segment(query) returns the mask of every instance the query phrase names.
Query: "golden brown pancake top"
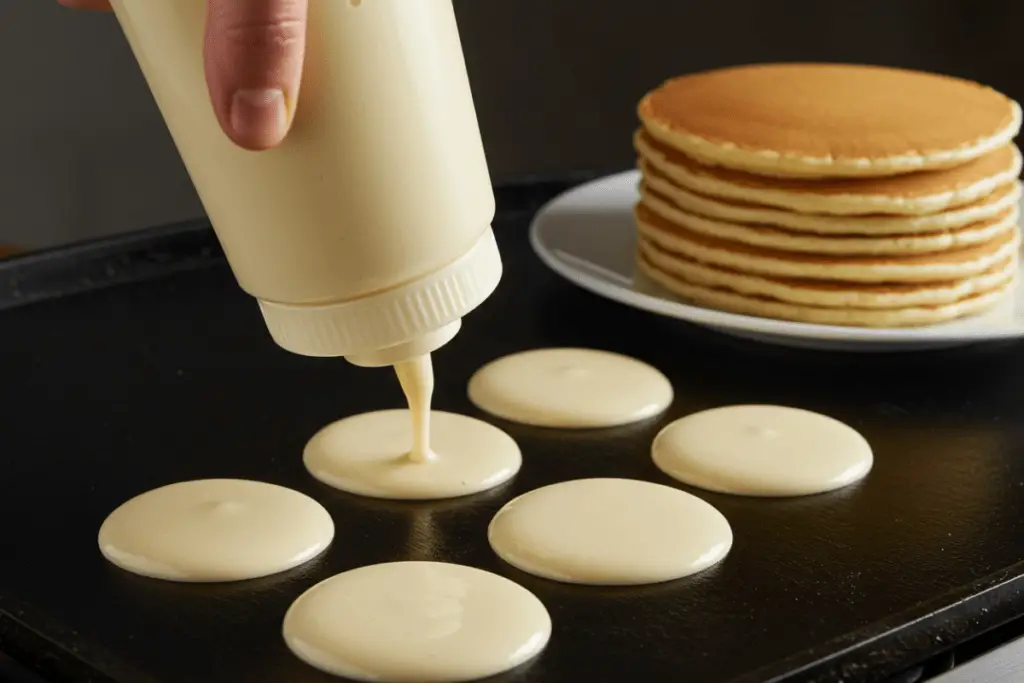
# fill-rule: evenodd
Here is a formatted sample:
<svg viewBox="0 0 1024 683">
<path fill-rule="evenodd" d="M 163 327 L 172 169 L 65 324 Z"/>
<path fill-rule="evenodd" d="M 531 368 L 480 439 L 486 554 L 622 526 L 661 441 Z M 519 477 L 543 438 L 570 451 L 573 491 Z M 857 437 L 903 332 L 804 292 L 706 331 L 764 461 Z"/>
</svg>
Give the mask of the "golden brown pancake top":
<svg viewBox="0 0 1024 683">
<path fill-rule="evenodd" d="M 1013 145 L 1009 144 L 975 159 L 951 168 L 922 171 L 887 177 L 809 179 L 765 177 L 734 170 L 702 164 L 656 140 L 647 131 L 641 130 L 636 133 L 638 139 L 664 157 L 669 164 L 681 167 L 690 173 L 722 181 L 745 188 L 787 191 L 820 195 L 879 195 L 893 197 L 923 197 L 967 188 L 985 179 L 1012 171 L 1017 159 Z"/>
<path fill-rule="evenodd" d="M 973 82 L 940 75 L 891 68 L 835 64 L 767 64 L 720 69 L 684 76 L 668 81 L 641 100 L 640 117 L 675 132 L 696 136 L 715 144 L 808 157 L 842 159 L 876 159 L 904 155 L 917 155 L 955 150 L 991 137 L 1013 125 L 1014 111 L 1012 101 L 1000 92 Z"/>
</svg>

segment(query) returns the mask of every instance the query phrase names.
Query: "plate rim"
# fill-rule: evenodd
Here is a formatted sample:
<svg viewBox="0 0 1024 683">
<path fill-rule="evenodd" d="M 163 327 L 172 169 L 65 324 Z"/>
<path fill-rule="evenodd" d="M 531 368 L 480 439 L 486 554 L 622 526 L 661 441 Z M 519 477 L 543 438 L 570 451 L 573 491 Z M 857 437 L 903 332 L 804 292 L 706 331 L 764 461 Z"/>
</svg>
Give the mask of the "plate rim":
<svg viewBox="0 0 1024 683">
<path fill-rule="evenodd" d="M 600 186 L 640 181 L 640 170 L 634 169 L 598 177 L 566 190 L 544 203 L 530 221 L 529 242 L 534 252 L 547 267 L 569 282 L 604 298 L 641 310 L 711 328 L 723 328 L 774 337 L 869 345 L 891 344 L 954 343 L 965 344 L 988 341 L 999 341 L 1024 337 L 1024 327 L 1016 328 L 992 326 L 951 330 L 936 326 L 909 328 L 883 328 L 851 327 L 795 322 L 747 315 L 707 308 L 622 287 L 572 266 L 560 258 L 543 242 L 542 233 L 544 225 L 551 215 L 582 194 L 593 192 Z"/>
</svg>

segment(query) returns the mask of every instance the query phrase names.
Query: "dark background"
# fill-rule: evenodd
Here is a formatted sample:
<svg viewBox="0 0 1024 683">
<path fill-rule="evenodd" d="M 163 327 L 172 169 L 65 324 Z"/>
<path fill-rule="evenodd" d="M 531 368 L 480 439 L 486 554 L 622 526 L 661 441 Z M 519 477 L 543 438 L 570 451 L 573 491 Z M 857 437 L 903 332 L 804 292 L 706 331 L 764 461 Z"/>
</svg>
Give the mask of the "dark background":
<svg viewBox="0 0 1024 683">
<path fill-rule="evenodd" d="M 631 165 L 630 133 L 634 125 L 634 103 L 647 89 L 675 74 L 730 64 L 784 60 L 842 61 L 896 65 L 949 73 L 979 80 L 1024 100 L 1024 1 L 1010 0 L 455 0 L 484 136 L 496 182 L 537 175 L 550 176 L 573 170 L 613 170 Z M 61 243 L 199 216 L 203 212 L 113 17 L 66 11 L 53 0 L 0 0 L 0 59 L 4 88 L 0 98 L 0 241 L 30 247 Z"/>
</svg>

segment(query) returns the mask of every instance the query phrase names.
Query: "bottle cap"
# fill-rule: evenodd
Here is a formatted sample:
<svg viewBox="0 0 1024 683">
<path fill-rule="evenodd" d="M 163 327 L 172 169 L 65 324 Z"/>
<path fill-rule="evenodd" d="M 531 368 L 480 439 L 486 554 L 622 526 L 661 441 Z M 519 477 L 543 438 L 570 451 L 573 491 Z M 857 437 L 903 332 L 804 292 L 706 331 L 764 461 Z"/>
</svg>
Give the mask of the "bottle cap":
<svg viewBox="0 0 1024 683">
<path fill-rule="evenodd" d="M 380 365 L 391 364 L 433 351 L 454 337 L 462 317 L 483 302 L 496 288 L 502 273 L 501 259 L 492 230 L 489 226 L 471 249 L 449 265 L 424 277 L 395 288 L 350 301 L 323 305 L 290 305 L 259 300 L 259 304 L 271 336 L 280 347 L 300 355 L 319 357 L 346 357 L 358 365 Z"/>
</svg>

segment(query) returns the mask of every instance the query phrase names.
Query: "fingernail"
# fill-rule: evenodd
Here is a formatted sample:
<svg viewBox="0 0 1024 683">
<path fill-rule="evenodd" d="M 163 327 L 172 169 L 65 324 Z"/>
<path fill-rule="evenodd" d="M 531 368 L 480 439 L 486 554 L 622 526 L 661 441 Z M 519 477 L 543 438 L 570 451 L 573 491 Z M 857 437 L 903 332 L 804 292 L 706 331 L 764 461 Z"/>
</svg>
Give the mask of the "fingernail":
<svg viewBox="0 0 1024 683">
<path fill-rule="evenodd" d="M 277 144 L 285 136 L 287 128 L 287 112 L 284 94 L 281 89 L 239 89 L 233 96 L 230 115 L 231 127 L 237 136 L 259 146 Z"/>
</svg>

